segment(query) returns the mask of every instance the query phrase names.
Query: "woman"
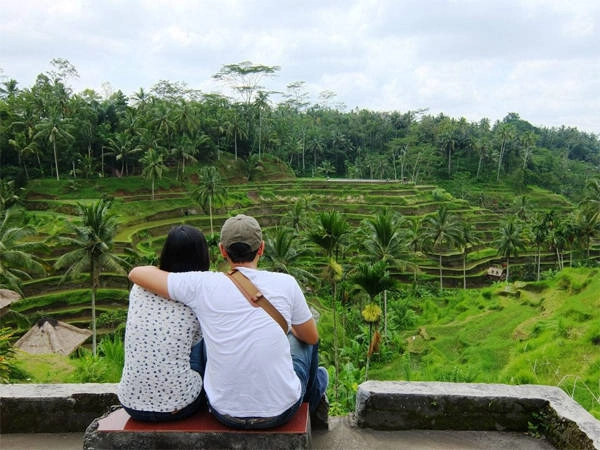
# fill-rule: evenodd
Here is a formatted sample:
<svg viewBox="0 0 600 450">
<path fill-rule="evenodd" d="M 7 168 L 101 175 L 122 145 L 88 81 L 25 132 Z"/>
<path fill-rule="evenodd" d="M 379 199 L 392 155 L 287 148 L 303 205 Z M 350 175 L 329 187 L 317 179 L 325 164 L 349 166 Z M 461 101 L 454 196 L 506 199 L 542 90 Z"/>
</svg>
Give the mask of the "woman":
<svg viewBox="0 0 600 450">
<path fill-rule="evenodd" d="M 190 308 L 178 302 L 170 301 L 134 285 L 130 294 L 125 336 L 125 362 L 121 380 L 117 390 L 118 397 L 125 410 L 136 420 L 155 422 L 181 419 L 193 415 L 206 401 L 202 389 L 202 378 L 200 373 L 192 368 L 200 369 L 199 363 L 203 346 L 197 345 L 201 338 L 200 324 Z M 210 265 L 207 242 L 204 236 L 199 230 L 187 225 L 179 225 L 170 230 L 160 256 L 160 269 L 173 272 L 206 271 Z"/>
</svg>

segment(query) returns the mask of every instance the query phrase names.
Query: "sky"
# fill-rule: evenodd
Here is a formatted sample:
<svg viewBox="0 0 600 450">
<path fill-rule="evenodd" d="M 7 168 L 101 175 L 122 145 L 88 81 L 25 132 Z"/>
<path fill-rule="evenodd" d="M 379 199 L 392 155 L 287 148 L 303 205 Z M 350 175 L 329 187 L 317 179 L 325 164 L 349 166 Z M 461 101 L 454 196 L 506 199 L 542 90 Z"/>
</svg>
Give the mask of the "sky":
<svg viewBox="0 0 600 450">
<path fill-rule="evenodd" d="M 280 67 L 275 77 L 262 80 L 265 89 L 283 92 L 289 83 L 302 82 L 311 103 L 323 103 L 322 92 L 335 93 L 330 105 L 350 109 L 405 112 L 423 110 L 432 115 L 442 114 L 475 122 L 487 117 L 492 123 L 514 112 L 537 127 L 565 126 L 600 135 L 600 0 L 199 0 L 0 0 L 0 80 L 17 79 L 21 88 L 31 87 L 37 75 L 52 70 L 51 60 L 64 57 L 78 70 L 79 78 L 68 81 L 75 93 L 90 88 L 102 94 L 119 89 L 128 96 L 142 88 L 147 91 L 162 79 L 204 92 L 229 94 L 225 86 L 212 77 L 225 65 L 245 62 Z"/>
</svg>

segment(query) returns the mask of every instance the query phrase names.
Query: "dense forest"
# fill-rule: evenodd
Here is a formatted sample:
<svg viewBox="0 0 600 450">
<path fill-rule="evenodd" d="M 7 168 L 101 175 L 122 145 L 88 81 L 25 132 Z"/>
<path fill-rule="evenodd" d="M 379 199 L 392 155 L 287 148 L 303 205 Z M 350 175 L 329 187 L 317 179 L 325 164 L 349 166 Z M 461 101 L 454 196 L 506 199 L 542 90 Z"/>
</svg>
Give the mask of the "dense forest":
<svg viewBox="0 0 600 450">
<path fill-rule="evenodd" d="M 16 181 L 22 187 L 28 179 L 44 177 L 73 177 L 124 176 L 147 173 L 163 166 L 173 168 L 181 175 L 193 162 L 217 160 L 222 151 L 255 165 L 267 153 L 286 162 L 299 177 L 322 176 L 449 183 L 450 188 L 464 180 L 507 184 L 516 188 L 527 185 L 537 185 L 579 201 L 587 179 L 597 174 L 600 158 L 600 142 L 597 136 L 569 127 L 551 128 L 535 127 L 512 111 L 493 125 L 486 117 L 475 123 L 441 114 L 433 117 L 425 111 L 386 112 L 357 109 L 347 111 L 336 103 L 334 92 L 323 92 L 318 103 L 310 103 L 302 81 L 290 82 L 285 92 L 269 90 L 268 81 L 279 72 L 279 67 L 258 65 L 247 62 L 225 65 L 214 76 L 232 96 L 204 93 L 187 87 L 185 83 L 161 81 L 147 91 L 141 88 L 129 97 L 119 90 L 102 95 L 90 89 L 75 94 L 68 85 L 79 73 L 68 60 L 56 59 L 51 62 L 52 70 L 38 75 L 33 86 L 21 87 L 17 79 L 4 79 L 0 87 L 0 179 Z"/>
<path fill-rule="evenodd" d="M 537 128 L 513 112 L 494 124 L 484 118 L 475 123 L 425 111 L 379 112 L 360 109 L 346 111 L 331 92 L 324 92 L 319 103 L 311 104 L 302 82 L 289 82 L 286 92 L 269 91 L 268 82 L 280 68 L 246 63 L 225 65 L 214 76 L 232 96 L 195 91 L 182 83 L 160 81 L 148 91 L 142 89 L 128 97 L 119 90 L 102 95 L 89 89 L 75 94 L 68 85 L 78 72 L 67 60 L 55 59 L 49 72 L 40 74 L 32 87 L 20 87 L 18 80 L 4 79 L 0 86 L 0 286 L 24 294 L 0 329 L 0 356 L 15 357 L 11 344 L 35 322 L 48 316 L 93 329 L 93 357 L 81 353 L 77 382 L 115 382 L 120 376 L 124 324 L 128 289 L 125 270 L 133 264 L 154 263 L 168 227 L 185 220 L 203 230 L 215 245 L 222 220 L 235 211 L 256 215 L 265 227 L 267 251 L 263 267 L 293 274 L 302 284 L 312 305 L 318 308 L 323 339 L 322 358 L 332 378 L 333 411 L 351 411 L 357 384 L 372 373 L 380 379 L 402 379 L 554 384 L 570 390 L 585 407 L 599 414 L 597 346 L 600 338 L 596 289 L 600 208 L 600 142 L 597 136 L 571 128 Z M 0 382 L 25 379 L 12 365 L 0 365 Z M 501 286 L 488 279 L 486 272 L 491 264 L 505 267 Z M 115 358 L 114 373 L 106 374 L 110 353 Z M 213 268 L 222 261 L 213 254 Z"/>
</svg>

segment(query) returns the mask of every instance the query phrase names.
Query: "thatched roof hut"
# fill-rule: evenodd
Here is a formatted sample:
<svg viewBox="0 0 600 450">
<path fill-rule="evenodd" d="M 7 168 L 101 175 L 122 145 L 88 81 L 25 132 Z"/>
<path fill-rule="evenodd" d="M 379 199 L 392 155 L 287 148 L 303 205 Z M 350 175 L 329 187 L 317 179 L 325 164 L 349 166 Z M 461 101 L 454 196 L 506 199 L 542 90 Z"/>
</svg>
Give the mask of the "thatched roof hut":
<svg viewBox="0 0 600 450">
<path fill-rule="evenodd" d="M 89 330 L 81 329 L 69 324 L 49 318 L 42 318 L 32 328 L 15 343 L 15 347 L 32 354 L 44 354 L 55 353 L 69 355 L 87 340 L 93 333 Z"/>
<path fill-rule="evenodd" d="M 6 289 L 0 289 L 0 318 L 11 308 L 11 304 L 21 299 L 20 294 L 12 290 Z"/>
</svg>

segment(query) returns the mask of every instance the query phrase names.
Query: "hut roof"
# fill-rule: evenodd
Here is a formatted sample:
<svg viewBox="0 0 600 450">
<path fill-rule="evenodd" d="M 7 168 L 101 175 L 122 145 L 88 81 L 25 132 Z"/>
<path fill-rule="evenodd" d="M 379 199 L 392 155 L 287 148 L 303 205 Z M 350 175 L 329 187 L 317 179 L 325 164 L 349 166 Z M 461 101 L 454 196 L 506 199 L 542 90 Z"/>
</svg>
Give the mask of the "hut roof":
<svg viewBox="0 0 600 450">
<path fill-rule="evenodd" d="M 0 289 L 0 311 L 8 309 L 12 303 L 21 299 L 20 294 L 12 290 L 6 289 Z"/>
<path fill-rule="evenodd" d="M 81 329 L 69 324 L 52 319 L 42 319 L 15 343 L 15 347 L 32 354 L 44 354 L 55 353 L 69 355 L 88 339 L 92 334 L 91 330 Z"/>
</svg>

